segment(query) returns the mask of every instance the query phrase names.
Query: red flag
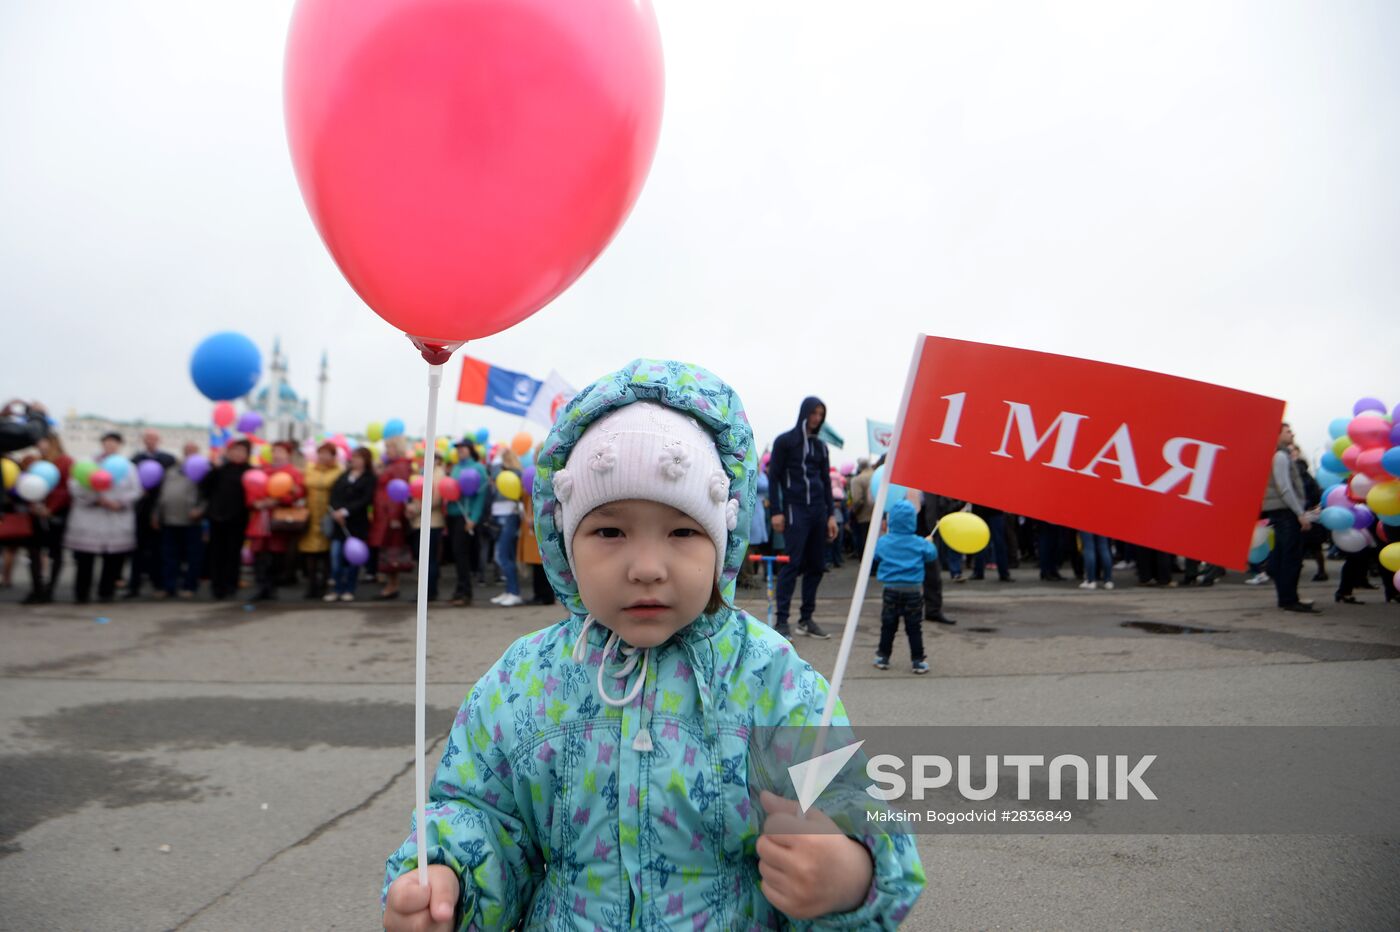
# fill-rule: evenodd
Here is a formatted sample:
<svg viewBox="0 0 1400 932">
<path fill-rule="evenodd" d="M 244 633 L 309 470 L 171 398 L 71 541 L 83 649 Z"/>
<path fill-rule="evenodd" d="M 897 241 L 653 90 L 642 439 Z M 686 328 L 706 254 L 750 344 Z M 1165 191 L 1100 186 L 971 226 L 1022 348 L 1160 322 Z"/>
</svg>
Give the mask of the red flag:
<svg viewBox="0 0 1400 932">
<path fill-rule="evenodd" d="M 890 474 L 891 482 L 1234 568 L 1244 568 L 1277 443 L 1284 405 L 1282 401 L 1188 379 L 1082 359 L 992 345 L 920 336 Z"/>
</svg>

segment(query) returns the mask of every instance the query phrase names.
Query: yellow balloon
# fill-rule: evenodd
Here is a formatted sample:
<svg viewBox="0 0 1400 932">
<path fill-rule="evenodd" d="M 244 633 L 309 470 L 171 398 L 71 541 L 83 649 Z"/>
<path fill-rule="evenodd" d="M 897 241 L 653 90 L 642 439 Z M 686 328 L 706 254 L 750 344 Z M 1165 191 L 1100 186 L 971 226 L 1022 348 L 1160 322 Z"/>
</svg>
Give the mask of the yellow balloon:
<svg viewBox="0 0 1400 932">
<path fill-rule="evenodd" d="M 366 434 L 367 439 L 371 442 L 375 442 L 380 441 L 383 437 L 383 423 L 375 421 L 370 423 L 367 427 Z"/>
<path fill-rule="evenodd" d="M 1388 570 L 1393 572 L 1400 571 L 1400 542 L 1389 544 L 1380 551 L 1379 558 L 1381 565 Z"/>
<path fill-rule="evenodd" d="M 1375 484 L 1366 495 L 1366 503 L 1372 512 L 1378 515 L 1389 516 L 1400 514 L 1400 480 L 1393 480 Z"/>
<path fill-rule="evenodd" d="M 1334 455 L 1340 459 L 1344 450 L 1354 443 L 1348 436 L 1344 435 L 1335 440 L 1331 448 Z"/>
<path fill-rule="evenodd" d="M 946 545 L 957 552 L 968 555 L 980 552 L 990 543 L 990 531 L 986 522 L 979 516 L 966 512 L 954 512 L 943 517 L 938 524 L 939 536 Z"/>
<path fill-rule="evenodd" d="M 17 463 L 9 459 L 4 459 L 0 461 L 0 473 L 3 477 L 3 485 L 6 490 L 12 489 L 18 480 L 20 474 L 20 470 Z"/>
<path fill-rule="evenodd" d="M 497 489 L 504 498 L 514 501 L 520 500 L 522 492 L 521 478 L 513 472 L 507 470 L 500 473 L 497 478 L 496 483 Z"/>
</svg>

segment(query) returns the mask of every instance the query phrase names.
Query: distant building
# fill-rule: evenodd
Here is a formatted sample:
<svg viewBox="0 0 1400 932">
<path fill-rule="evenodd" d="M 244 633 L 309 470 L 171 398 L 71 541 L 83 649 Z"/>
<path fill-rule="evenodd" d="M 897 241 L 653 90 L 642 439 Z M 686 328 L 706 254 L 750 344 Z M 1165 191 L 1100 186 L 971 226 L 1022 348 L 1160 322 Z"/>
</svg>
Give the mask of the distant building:
<svg viewBox="0 0 1400 932">
<path fill-rule="evenodd" d="M 280 338 L 275 340 L 268 372 L 268 382 L 243 400 L 245 407 L 263 416 L 263 425 L 258 434 L 269 441 L 292 440 L 301 443 L 322 430 L 321 418 L 324 412 L 325 389 L 328 381 L 326 353 L 322 353 L 318 387 L 317 419 L 310 418 L 308 401 L 304 399 L 291 387 L 288 377 L 288 360 L 280 350 Z"/>
<path fill-rule="evenodd" d="M 143 450 L 141 435 L 144 430 L 153 429 L 160 433 L 162 449 L 178 457 L 186 443 L 196 443 L 203 451 L 209 447 L 209 427 L 202 425 L 154 423 L 142 420 L 122 421 L 89 414 L 81 415 L 71 411 L 56 430 L 67 452 L 76 459 L 93 458 L 100 452 L 102 436 L 113 431 L 123 435 L 124 445 L 121 452 L 129 457 Z"/>
</svg>

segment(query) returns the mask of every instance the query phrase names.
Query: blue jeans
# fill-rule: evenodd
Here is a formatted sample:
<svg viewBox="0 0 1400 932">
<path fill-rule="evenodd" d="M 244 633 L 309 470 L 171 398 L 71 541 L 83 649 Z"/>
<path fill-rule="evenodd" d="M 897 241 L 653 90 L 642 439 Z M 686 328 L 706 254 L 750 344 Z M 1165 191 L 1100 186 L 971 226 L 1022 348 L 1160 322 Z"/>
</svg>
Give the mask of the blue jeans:
<svg viewBox="0 0 1400 932">
<path fill-rule="evenodd" d="M 170 595 L 175 595 L 178 581 L 181 590 L 192 592 L 197 591 L 203 559 L 203 529 L 201 524 L 183 527 L 171 526 L 162 527 L 159 536 L 162 564 L 162 588 Z M 185 568 L 183 574 L 179 573 L 182 564 Z"/>
<path fill-rule="evenodd" d="M 990 544 L 975 556 L 973 564 L 973 577 L 983 577 L 989 552 L 995 559 L 999 578 L 1005 579 L 1009 578 L 1009 558 L 1006 546 L 1004 518 L 1001 514 L 984 518 L 990 530 Z"/>
<path fill-rule="evenodd" d="M 519 515 L 510 515 L 506 516 L 498 516 L 494 519 L 501 530 L 496 543 L 495 560 L 504 575 L 507 593 L 518 596 L 520 592 L 518 580 L 516 559 L 517 555 L 517 540 L 520 522 Z"/>
<path fill-rule="evenodd" d="M 1084 579 L 1090 582 L 1112 582 L 1113 561 L 1107 537 L 1080 531 L 1080 537 L 1083 549 Z"/>
<path fill-rule="evenodd" d="M 345 541 L 337 539 L 331 542 L 331 555 L 333 590 L 336 595 L 354 594 L 357 587 L 359 568 L 345 559 L 344 552 Z"/>
</svg>

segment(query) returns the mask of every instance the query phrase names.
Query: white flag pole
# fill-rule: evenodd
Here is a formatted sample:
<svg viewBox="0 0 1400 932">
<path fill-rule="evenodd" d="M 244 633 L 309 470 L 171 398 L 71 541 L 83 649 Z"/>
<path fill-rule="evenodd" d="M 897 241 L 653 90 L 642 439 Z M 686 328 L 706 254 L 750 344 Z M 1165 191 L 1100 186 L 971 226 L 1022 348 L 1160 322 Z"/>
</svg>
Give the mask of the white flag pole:
<svg viewBox="0 0 1400 932">
<path fill-rule="evenodd" d="M 832 676 L 829 682 L 830 688 L 821 718 L 812 759 L 825 753 L 826 736 L 834 715 L 853 644 L 857 624 L 866 594 L 877 541 L 890 486 L 894 463 L 899 446 L 912 390 L 925 343 L 925 336 L 920 333 L 910 363 L 894 429 L 886 457 L 884 478 L 876 497 L 853 596 Z M 806 773 L 800 799 L 813 799 L 818 767 L 808 767 Z"/>
<path fill-rule="evenodd" d="M 425 759 L 427 648 L 427 621 L 429 561 L 436 453 L 435 439 L 439 393 L 443 375 L 443 364 L 429 365 L 427 428 L 424 450 L 424 474 L 418 560 L 416 670 L 415 695 L 415 773 L 418 876 L 421 886 L 428 886 L 426 851 L 426 800 Z"/>
</svg>

